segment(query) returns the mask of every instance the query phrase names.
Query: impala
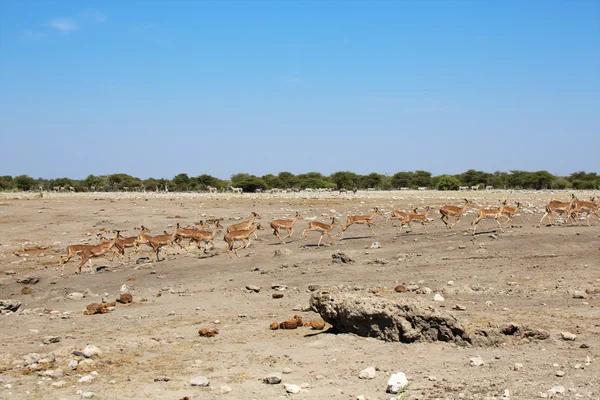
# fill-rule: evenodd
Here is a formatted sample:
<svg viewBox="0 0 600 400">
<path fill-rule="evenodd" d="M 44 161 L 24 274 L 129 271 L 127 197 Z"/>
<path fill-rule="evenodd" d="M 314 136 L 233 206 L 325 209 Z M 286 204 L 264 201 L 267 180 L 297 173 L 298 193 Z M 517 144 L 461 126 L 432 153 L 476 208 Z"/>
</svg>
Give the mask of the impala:
<svg viewBox="0 0 600 400">
<path fill-rule="evenodd" d="M 152 237 L 146 236 L 150 239 L 145 243 L 151 247 L 148 253 L 151 261 L 152 259 L 152 254 L 156 254 L 156 262 L 159 262 L 159 252 L 162 247 L 168 245 L 173 244 L 177 236 L 177 231 L 172 232 L 174 233 L 168 234 L 165 230 L 165 234 L 153 236 Z"/>
<path fill-rule="evenodd" d="M 391 215 L 386 219 L 385 226 L 391 219 L 392 221 L 392 226 L 394 226 L 394 224 L 393 220 L 396 219 L 403 220 L 410 214 L 405 212 L 404 212 L 394 209 Z M 416 207 L 411 210 L 412 213 L 416 213 L 417 207 Z"/>
<path fill-rule="evenodd" d="M 242 248 L 246 248 L 250 245 L 251 241 L 250 235 L 255 234 L 257 230 L 264 230 L 260 224 L 255 224 L 257 225 L 252 225 L 249 229 L 232 231 L 225 234 L 224 237 L 225 242 L 227 243 L 226 250 L 230 257 L 232 249 L 236 256 L 240 257 L 237 251 Z M 234 245 L 237 240 L 242 240 L 242 245 L 237 248 L 234 248 Z"/>
<path fill-rule="evenodd" d="M 504 231 L 500 222 L 500 217 L 503 216 L 504 204 L 501 204 L 498 209 L 485 209 L 479 208 L 479 214 L 477 218 L 472 222 L 473 232 L 472 234 L 475 235 L 476 227 L 480 221 L 489 217 L 495 219 L 503 233 Z"/>
<path fill-rule="evenodd" d="M 180 248 L 184 248 L 183 247 L 180 242 L 184 239 L 189 239 L 188 249 L 192 240 L 191 238 L 196 234 L 206 227 L 211 226 L 207 222 L 206 224 L 202 221 L 200 221 L 200 229 L 192 228 L 181 228 L 179 223 L 177 223 L 176 232 L 176 237 L 175 242 Z"/>
<path fill-rule="evenodd" d="M 599 205 L 594 202 L 595 197 L 591 197 L 589 201 L 583 201 L 577 200 L 575 196 L 572 193 L 572 200 L 574 200 L 573 206 L 569 213 L 569 218 L 573 219 L 579 226 L 578 216 L 582 212 L 587 212 L 587 222 L 588 226 L 591 226 L 590 221 L 592 214 L 600 218 L 598 211 Z"/>
<path fill-rule="evenodd" d="M 476 207 L 465 198 L 464 200 L 465 202 L 462 207 L 459 207 L 451 205 L 446 205 L 440 208 L 441 219 L 448 228 L 451 229 L 458 223 L 462 214 L 469 208 L 473 208 Z M 449 225 L 449 217 L 451 216 L 455 217 L 455 222 L 451 225 Z"/>
<path fill-rule="evenodd" d="M 252 215 L 250 219 L 246 221 L 232 225 L 227 228 L 227 233 L 235 231 L 243 230 L 247 230 L 251 228 L 256 219 L 261 219 L 260 215 L 252 211 Z M 255 231 L 254 233 L 255 239 L 259 239 L 258 238 Z"/>
<path fill-rule="evenodd" d="M 372 225 L 382 228 L 376 224 L 372 221 L 374 217 L 378 215 L 383 214 L 383 212 L 379 211 L 378 207 L 375 207 L 373 211 L 370 215 L 364 216 L 348 216 L 346 224 L 342 226 L 339 233 L 340 237 L 343 237 L 343 232 L 350 226 L 354 224 L 366 224 L 371 230 L 373 234 L 377 236 L 377 234 L 372 230 Z"/>
<path fill-rule="evenodd" d="M 115 247 L 115 243 L 117 236 L 115 236 L 112 240 L 98 244 L 85 247 L 78 251 L 81 257 L 81 261 L 78 266 L 78 274 L 82 274 L 82 267 L 85 263 L 89 261 L 90 268 L 90 272 L 93 271 L 92 267 L 92 263 L 91 259 L 102 256 L 109 252 L 113 253 L 110 261 L 114 260 L 115 254 L 121 261 L 121 256 L 118 249 Z M 64 275 L 64 263 L 62 263 L 61 275 Z"/>
<path fill-rule="evenodd" d="M 216 235 L 223 227 L 218 220 L 214 224 L 213 231 L 207 231 L 201 230 L 197 231 L 194 235 L 190 237 L 189 246 L 194 240 L 197 244 L 197 247 L 200 248 L 201 242 L 209 243 L 211 244 L 211 248 L 215 247 L 213 240 Z M 204 253 L 208 252 L 206 246 L 204 249 Z"/>
<path fill-rule="evenodd" d="M 567 217 L 564 222 L 565 225 L 568 219 L 568 215 L 574 204 L 576 199 L 573 194 L 569 203 L 554 200 L 549 203 L 546 207 L 546 211 L 539 222 L 538 227 L 539 227 L 546 216 L 548 217 L 549 224 L 552 225 L 552 221 L 551 218 L 554 214 L 559 213 L 567 213 Z"/>
<path fill-rule="evenodd" d="M 61 257 L 58 265 L 59 267 L 63 264 L 67 262 L 76 255 L 80 254 L 83 249 L 97 245 L 95 244 L 75 244 L 73 245 L 69 245 L 66 250 L 67 250 L 67 254 Z M 111 241 L 105 238 L 102 232 L 98 232 L 96 236 L 99 242 L 97 244 L 104 242 L 108 242 Z"/>
<path fill-rule="evenodd" d="M 286 244 L 285 243 L 284 239 L 291 237 L 294 231 L 293 228 L 294 224 L 296 223 L 298 219 L 304 219 L 297 211 L 295 216 L 292 220 L 282 219 L 277 219 L 272 221 L 270 225 L 273 230 L 273 234 L 278 237 L 282 244 Z M 287 231 L 287 235 L 281 238 L 279 232 L 284 229 Z"/>
<path fill-rule="evenodd" d="M 329 237 L 333 245 L 336 245 L 330 233 L 335 225 L 338 223 L 335 217 L 332 217 L 330 225 L 315 221 L 310 221 L 308 228 L 303 229 L 302 237 L 307 241 L 307 233 L 310 231 L 316 231 L 322 233 L 318 242 L 318 247 L 320 247 L 321 242 L 324 235 L 327 234 Z"/>
<path fill-rule="evenodd" d="M 426 234 L 428 234 L 427 229 L 426 231 L 425 223 L 433 224 L 432 220 L 428 219 L 429 206 L 426 206 L 424 214 L 419 214 L 415 212 L 416 208 L 410 213 L 409 213 L 405 219 L 401 220 L 401 224 L 399 228 L 399 233 L 403 225 L 407 224 L 412 233 L 412 228 L 409 222 L 415 221 L 421 223 L 425 230 Z"/>
<path fill-rule="evenodd" d="M 505 223 L 511 222 L 512 224 L 512 219 L 515 215 L 520 209 L 520 202 L 515 202 L 516 206 L 517 207 L 514 207 L 506 206 L 506 201 L 504 201 L 503 204 L 504 206 L 503 211 L 503 215 L 506 219 Z"/>
</svg>

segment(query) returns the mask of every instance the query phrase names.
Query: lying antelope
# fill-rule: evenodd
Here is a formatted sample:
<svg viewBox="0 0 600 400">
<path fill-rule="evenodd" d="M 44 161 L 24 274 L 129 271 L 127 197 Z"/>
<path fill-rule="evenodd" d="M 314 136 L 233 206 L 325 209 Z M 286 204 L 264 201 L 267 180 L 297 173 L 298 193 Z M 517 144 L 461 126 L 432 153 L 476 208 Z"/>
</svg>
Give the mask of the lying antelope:
<svg viewBox="0 0 600 400">
<path fill-rule="evenodd" d="M 592 214 L 600 218 L 598 212 L 599 204 L 594 203 L 595 197 L 591 197 L 589 201 L 583 201 L 577 200 L 573 193 L 572 196 L 572 200 L 574 199 L 573 207 L 569 212 L 569 216 L 567 220 L 570 218 L 574 220 L 579 227 L 579 220 L 578 220 L 580 212 L 587 212 L 587 225 L 591 227 L 590 220 Z"/>
<path fill-rule="evenodd" d="M 335 217 L 332 217 L 331 223 L 329 225 L 316 221 L 310 221 L 308 228 L 305 228 L 302 233 L 302 237 L 307 241 L 307 233 L 310 231 L 316 231 L 322 233 L 318 242 L 318 247 L 320 247 L 321 242 L 324 235 L 327 234 L 329 237 L 333 245 L 336 245 L 330 233 L 335 225 L 338 223 Z"/>
<path fill-rule="evenodd" d="M 503 203 L 504 207 L 503 208 L 503 215 L 506 219 L 506 223 L 510 222 L 511 223 L 512 223 L 512 219 L 519 210 L 520 212 L 520 202 L 515 202 L 516 206 L 517 207 L 514 207 L 506 206 L 506 199 Z"/>
<path fill-rule="evenodd" d="M 405 219 L 401 220 L 401 224 L 398 229 L 400 233 L 400 230 L 405 224 L 409 226 L 410 232 L 412 232 L 412 228 L 410 224 L 413 221 L 420 222 L 424 228 L 427 235 L 428 233 L 425 226 L 426 223 L 433 224 L 433 221 L 428 218 L 429 206 L 426 206 L 424 214 L 420 214 L 416 213 L 416 208 L 410 213 L 409 213 Z"/>
<path fill-rule="evenodd" d="M 261 219 L 261 216 L 254 212 L 253 211 L 251 217 L 249 220 L 229 226 L 226 231 L 227 233 L 235 231 L 243 230 L 247 230 L 251 228 L 256 219 Z M 259 239 L 258 238 L 255 231 L 254 233 L 255 239 Z"/>
<path fill-rule="evenodd" d="M 569 203 L 554 200 L 549 203 L 546 207 L 546 212 L 542 217 L 538 225 L 538 228 L 546 216 L 548 217 L 549 225 L 552 225 L 552 222 L 551 218 L 554 214 L 559 213 L 565 213 L 568 215 L 565 219 L 564 224 L 566 224 L 570 210 L 572 209 L 576 199 L 573 194 Z"/>
<path fill-rule="evenodd" d="M 213 231 L 198 230 L 194 235 L 190 237 L 189 245 L 191 245 L 192 241 L 195 241 L 199 250 L 201 242 L 207 243 L 211 243 L 211 248 L 215 247 L 213 240 L 216 235 L 223 227 L 218 220 L 214 224 Z M 206 253 L 207 249 L 205 245 L 203 252 Z"/>
<path fill-rule="evenodd" d="M 472 223 L 473 230 L 472 234 L 475 235 L 476 227 L 479 222 L 484 219 L 488 218 L 493 218 L 498 224 L 502 232 L 504 231 L 500 222 L 500 217 L 504 216 L 503 215 L 504 205 L 502 203 L 498 209 L 485 209 L 479 208 L 479 215 Z"/>
<path fill-rule="evenodd" d="M 392 226 L 394 226 L 394 222 L 393 221 L 394 219 L 403 220 L 410 214 L 405 212 L 404 212 L 394 209 L 391 214 L 386 220 L 385 224 L 386 226 L 391 219 L 392 221 Z M 417 209 L 417 207 L 416 207 L 411 210 L 412 213 L 416 213 Z"/>
<path fill-rule="evenodd" d="M 80 250 L 79 253 L 81 257 L 81 261 L 78 266 L 78 274 L 82 274 L 82 267 L 85 263 L 89 261 L 90 272 L 93 272 L 91 259 L 103 256 L 110 252 L 113 253 L 110 261 L 113 261 L 115 254 L 121 261 L 121 255 L 119 251 L 115 246 L 115 242 L 117 237 L 116 235 L 112 240 L 98 244 L 85 247 Z M 63 262 L 61 271 L 61 275 L 64 275 L 64 264 Z"/>
<path fill-rule="evenodd" d="M 240 257 L 237 251 L 242 248 L 246 248 L 250 245 L 251 241 L 250 235 L 254 234 L 256 237 L 256 231 L 265 229 L 259 224 L 255 224 L 257 225 L 252 225 L 249 229 L 232 231 L 225 234 L 224 237 L 225 242 L 227 243 L 226 250 L 230 257 L 232 249 L 236 256 Z M 235 243 L 238 239 L 242 241 L 242 245 L 236 248 L 234 248 Z"/>
<path fill-rule="evenodd" d="M 379 211 L 378 207 L 375 207 L 373 211 L 370 215 L 364 216 L 347 216 L 347 223 L 341 227 L 340 232 L 337 234 L 343 237 L 343 232 L 350 226 L 354 224 L 366 224 L 371 230 L 374 235 L 378 236 L 372 228 L 372 225 L 382 228 L 376 224 L 372 221 L 375 216 L 383 214 L 383 212 Z"/>
<path fill-rule="evenodd" d="M 460 218 L 465 211 L 469 208 L 473 208 L 476 207 L 465 198 L 464 200 L 465 202 L 463 206 L 459 207 L 451 205 L 446 205 L 440 208 L 441 219 L 448 228 L 451 229 L 459 222 Z M 455 217 L 455 222 L 451 225 L 449 225 L 449 217 L 451 216 Z"/>
<path fill-rule="evenodd" d="M 295 216 L 292 220 L 282 219 L 273 220 L 270 225 L 273 230 L 273 234 L 278 237 L 282 244 L 286 244 L 285 243 L 284 239 L 291 237 L 294 231 L 293 228 L 294 224 L 296 223 L 298 219 L 304 219 L 297 211 Z M 284 229 L 287 231 L 287 235 L 282 238 L 279 233 Z"/>
</svg>

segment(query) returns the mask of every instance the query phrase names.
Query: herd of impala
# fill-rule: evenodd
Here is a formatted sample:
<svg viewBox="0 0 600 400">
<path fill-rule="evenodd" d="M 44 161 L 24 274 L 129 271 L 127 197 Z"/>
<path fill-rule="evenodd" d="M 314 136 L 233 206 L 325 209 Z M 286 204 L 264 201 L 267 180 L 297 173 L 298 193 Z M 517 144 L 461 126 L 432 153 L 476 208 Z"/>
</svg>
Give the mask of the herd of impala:
<svg viewBox="0 0 600 400">
<path fill-rule="evenodd" d="M 122 237 L 119 231 L 115 231 L 115 236 L 109 240 L 101 232 L 97 235 L 101 243 L 96 244 L 75 244 L 67 247 L 67 254 L 61 257 L 59 264 L 63 275 L 65 263 L 77 254 L 82 258 L 78 266 L 78 273 L 81 273 L 82 266 L 89 261 L 91 270 L 91 259 L 97 257 L 111 255 L 111 262 L 116 256 L 121 260 L 126 248 L 132 248 L 136 254 L 141 244 L 149 247 L 148 255 L 151 261 L 153 256 L 159 261 L 159 252 L 162 247 L 169 245 L 176 245 L 187 251 L 193 243 L 206 254 L 210 249 L 215 247 L 213 240 L 219 231 L 223 229 L 221 218 L 201 222 L 200 228 L 182 228 L 178 223 L 174 232 L 153 236 L 149 236 L 150 229 L 144 226 L 139 227 L 139 235 L 131 237 Z M 504 233 L 501 221 L 503 217 L 508 224 L 520 209 L 520 203 L 516 202 L 514 207 L 508 206 L 505 200 L 497 209 L 486 209 L 478 207 L 465 198 L 462 206 L 446 205 L 440 208 L 441 219 L 448 229 L 453 229 L 468 208 L 478 209 L 478 217 L 471 223 L 473 236 L 479 222 L 487 218 L 493 218 Z M 569 202 L 551 201 L 545 208 L 545 213 L 538 225 L 538 228 L 546 216 L 550 225 L 552 225 L 552 217 L 558 214 L 564 214 L 564 225 L 571 219 L 579 225 L 579 217 L 581 213 L 587 213 L 587 222 L 589 227 L 591 215 L 595 215 L 600 219 L 598 212 L 599 205 L 592 196 L 589 201 L 579 201 L 573 193 Z M 258 239 L 256 231 L 265 229 L 256 221 L 262 217 L 254 212 L 248 220 L 229 226 L 224 235 L 226 250 L 230 257 L 232 252 L 239 257 L 237 251 L 250 245 L 252 236 Z M 426 206 L 423 213 L 418 213 L 415 207 L 409 212 L 394 210 L 384 223 L 399 221 L 398 233 L 405 224 L 412 233 L 411 222 L 420 223 L 428 234 L 425 224 L 433 224 L 433 220 L 428 217 L 430 207 Z M 304 218 L 297 212 L 293 219 L 277 219 L 269 223 L 274 235 L 285 245 L 285 239 L 293 235 L 295 222 Z M 331 232 L 339 222 L 334 216 L 328 224 L 316 221 L 310 221 L 307 228 L 303 229 L 302 236 L 306 241 L 308 232 L 315 231 L 321 234 L 316 247 L 320 247 L 323 236 L 328 235 L 331 243 L 335 245 Z M 344 232 L 353 224 L 366 224 L 376 236 L 371 226 L 381 227 L 372 221 L 376 216 L 384 213 L 376 207 L 369 215 L 359 216 L 348 216 L 345 224 L 341 226 L 337 236 L 343 237 Z M 188 239 L 187 248 L 182 245 L 182 239 Z M 237 241 L 242 242 L 238 247 L 234 247 Z M 454 217 L 454 222 L 450 224 L 450 217 Z M 286 232 L 285 236 L 281 237 L 282 230 Z M 204 248 L 200 245 L 204 242 Z"/>
</svg>

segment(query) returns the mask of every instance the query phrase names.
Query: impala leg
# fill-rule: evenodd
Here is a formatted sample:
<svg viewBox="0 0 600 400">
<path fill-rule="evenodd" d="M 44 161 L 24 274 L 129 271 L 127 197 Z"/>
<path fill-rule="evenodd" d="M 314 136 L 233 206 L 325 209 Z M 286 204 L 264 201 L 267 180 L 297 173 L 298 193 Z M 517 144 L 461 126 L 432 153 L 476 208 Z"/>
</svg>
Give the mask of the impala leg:
<svg viewBox="0 0 600 400">
<path fill-rule="evenodd" d="M 327 234 L 329 237 L 333 245 L 335 245 L 335 243 L 332 237 L 329 232 Z"/>
<path fill-rule="evenodd" d="M 500 228 L 503 233 L 504 231 L 500 222 L 500 218 L 496 218 L 496 221 Z"/>
<path fill-rule="evenodd" d="M 422 223 L 424 229 L 427 235 L 428 235 L 428 231 L 427 231 L 425 223 Z"/>
<path fill-rule="evenodd" d="M 318 243 L 318 247 L 320 247 L 321 242 L 324 235 L 324 233 L 322 233 L 319 239 Z"/>
<path fill-rule="evenodd" d="M 294 232 L 293 227 L 292 228 L 288 230 L 288 235 L 287 235 L 282 239 L 285 239 L 292 236 L 293 232 Z"/>
<path fill-rule="evenodd" d="M 548 212 L 545 212 L 540 221 L 538 225 L 538 227 L 540 227 L 542 222 L 546 216 L 547 217 L 549 215 Z"/>
<path fill-rule="evenodd" d="M 373 230 L 371 225 L 375 225 L 373 224 L 368 224 L 368 226 L 374 235 L 377 236 L 376 232 Z"/>
</svg>

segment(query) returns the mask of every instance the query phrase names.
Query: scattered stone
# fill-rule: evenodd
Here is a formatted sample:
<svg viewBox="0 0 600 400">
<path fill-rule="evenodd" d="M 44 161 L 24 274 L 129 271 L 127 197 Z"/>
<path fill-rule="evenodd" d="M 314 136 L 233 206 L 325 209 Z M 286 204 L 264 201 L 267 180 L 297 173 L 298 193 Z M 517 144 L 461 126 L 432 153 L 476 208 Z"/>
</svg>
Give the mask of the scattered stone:
<svg viewBox="0 0 600 400">
<path fill-rule="evenodd" d="M 127 293 L 124 293 L 120 295 L 120 296 L 116 301 L 119 303 L 124 304 L 128 304 L 133 302 L 133 297 L 131 294 Z"/>
<path fill-rule="evenodd" d="M 257 293 L 259 293 L 261 289 L 261 287 L 253 285 L 246 285 L 246 289 L 249 291 Z"/>
<path fill-rule="evenodd" d="M 277 322 L 272 322 L 270 325 L 270 329 L 273 330 L 275 330 L 279 329 L 279 323 Z"/>
<path fill-rule="evenodd" d="M 454 285 L 454 281 L 451 280 L 447 282 L 448 287 L 449 286 L 453 286 Z"/>
<path fill-rule="evenodd" d="M 523 368 L 524 367 L 523 364 L 519 363 L 515 363 L 513 369 L 516 371 L 521 371 Z"/>
<path fill-rule="evenodd" d="M 84 315 L 105 314 L 110 312 L 109 306 L 110 307 L 114 307 L 116 304 L 116 302 L 112 302 L 110 303 L 93 303 L 86 306 L 86 310 L 84 311 Z"/>
<path fill-rule="evenodd" d="M 565 372 L 560 370 L 559 370 L 555 372 L 555 375 L 558 377 L 563 377 L 565 376 Z"/>
<path fill-rule="evenodd" d="M 193 386 L 206 387 L 210 385 L 210 383 L 209 379 L 205 376 L 196 376 L 198 377 L 191 378 L 190 381 L 190 385 Z"/>
<path fill-rule="evenodd" d="M 19 308 L 21 306 L 21 302 L 17 300 L 8 299 L 6 300 L 0 300 L 0 312 L 5 312 L 3 311 L 12 312 L 16 312 Z"/>
<path fill-rule="evenodd" d="M 221 385 L 220 389 L 220 393 L 223 394 L 227 394 L 231 392 L 232 390 L 229 386 L 225 385 Z"/>
<path fill-rule="evenodd" d="M 387 393 L 396 394 L 405 388 L 408 384 L 408 380 L 403 372 L 397 372 L 399 373 L 392 374 L 387 383 Z"/>
<path fill-rule="evenodd" d="M 293 255 L 293 252 L 291 250 L 284 248 L 282 249 L 278 249 L 274 251 L 274 257 L 279 257 L 279 258 L 288 256 Z"/>
<path fill-rule="evenodd" d="M 29 353 L 23 357 L 24 362 L 26 366 L 38 363 L 42 358 L 40 354 L 36 353 Z"/>
<path fill-rule="evenodd" d="M 40 280 L 40 278 L 35 276 L 29 276 L 29 277 L 17 279 L 17 283 L 27 285 L 32 285 L 37 284 Z"/>
<path fill-rule="evenodd" d="M 89 374 L 87 375 L 85 375 L 79 379 L 78 380 L 77 382 L 80 383 L 88 383 L 92 381 L 95 377 L 93 375 Z"/>
<path fill-rule="evenodd" d="M 102 351 L 97 347 L 93 345 L 87 345 L 82 352 L 85 358 L 93 358 L 94 356 L 98 356 L 102 355 Z"/>
<path fill-rule="evenodd" d="M 285 382 L 284 387 L 287 393 L 296 394 L 300 392 L 301 390 L 300 386 L 293 384 L 286 383 Z"/>
<path fill-rule="evenodd" d="M 323 330 L 325 326 L 325 321 L 321 320 L 311 320 L 309 323 L 309 324 L 313 330 Z"/>
<path fill-rule="evenodd" d="M 470 359 L 469 365 L 472 367 L 476 367 L 484 365 L 484 362 L 482 358 L 478 356 Z"/>
<path fill-rule="evenodd" d="M 369 367 L 360 371 L 359 374 L 359 378 L 362 379 L 374 379 L 376 376 L 376 372 L 375 368 L 371 366 L 372 367 Z"/>
<path fill-rule="evenodd" d="M 465 311 L 466 309 L 466 307 L 462 305 L 458 304 L 457 304 L 452 308 L 455 310 L 461 311 Z"/>
<path fill-rule="evenodd" d="M 272 298 L 277 299 L 283 298 L 285 296 L 281 293 L 274 293 L 273 295 L 272 293 Z"/>
<path fill-rule="evenodd" d="M 219 331 L 216 329 L 212 329 L 212 330 L 205 328 L 203 328 L 199 330 L 199 336 L 204 337 L 213 337 L 218 334 L 219 334 Z"/>
<path fill-rule="evenodd" d="M 382 247 L 380 242 L 373 242 L 370 247 L 370 249 L 378 249 Z"/>
<path fill-rule="evenodd" d="M 402 293 L 406 292 L 407 290 L 405 286 L 403 285 L 398 285 L 394 288 L 395 292 Z"/>
<path fill-rule="evenodd" d="M 586 299 L 588 298 L 588 294 L 584 291 L 574 291 L 572 297 L 575 299 Z"/>
<path fill-rule="evenodd" d="M 64 386 L 67 383 L 65 382 L 67 381 L 62 380 L 52 383 L 52 386 L 55 387 L 59 388 Z"/>
<path fill-rule="evenodd" d="M 84 298 L 84 294 L 80 292 L 72 292 L 66 296 L 67 299 L 72 300 L 80 300 Z"/>
<path fill-rule="evenodd" d="M 270 287 L 274 290 L 279 291 L 283 291 L 288 290 L 289 287 L 286 285 L 278 284 L 274 284 Z"/>
<path fill-rule="evenodd" d="M 562 339 L 566 341 L 574 341 L 577 337 L 578 336 L 574 334 L 567 331 L 563 331 L 565 332 L 561 332 Z"/>
<path fill-rule="evenodd" d="M 374 258 L 376 259 L 367 262 L 367 264 L 376 265 L 387 265 L 390 263 L 387 259 L 383 258 Z"/>
<path fill-rule="evenodd" d="M 445 301 L 444 297 L 440 294 L 435 294 L 433 298 L 434 301 L 442 302 Z"/>
<path fill-rule="evenodd" d="M 46 344 L 57 343 L 61 341 L 60 337 L 56 336 L 45 336 L 43 339 L 43 343 Z"/>
<path fill-rule="evenodd" d="M 551 396 L 555 394 L 561 394 L 565 392 L 565 390 L 564 386 L 557 385 L 559 386 L 555 386 L 548 390 L 548 392 Z"/>
<path fill-rule="evenodd" d="M 332 262 L 335 263 L 354 263 L 355 261 L 343 252 L 339 251 L 337 252 L 332 254 Z"/>
<path fill-rule="evenodd" d="M 465 245 L 459 245 L 458 248 L 461 249 L 466 249 L 467 246 Z"/>
<path fill-rule="evenodd" d="M 21 294 L 24 295 L 32 294 L 33 292 L 33 290 L 31 288 L 27 287 L 23 287 L 21 290 Z"/>
<path fill-rule="evenodd" d="M 68 367 L 74 370 L 76 369 L 78 365 L 78 361 L 76 360 L 70 360 L 68 364 Z"/>
<path fill-rule="evenodd" d="M 277 373 L 272 373 L 263 378 L 263 382 L 267 384 L 277 384 L 281 383 L 282 378 L 281 374 Z"/>
<path fill-rule="evenodd" d="M 290 368 L 287 367 L 283 369 L 282 372 L 284 374 L 290 374 L 294 371 Z"/>
<path fill-rule="evenodd" d="M 580 345 L 580 348 L 585 349 L 592 347 L 589 345 L 591 344 L 585 343 L 584 343 Z"/>
<path fill-rule="evenodd" d="M 154 382 L 169 382 L 171 379 L 169 377 L 165 376 L 157 376 L 155 377 L 154 378 Z"/>
<path fill-rule="evenodd" d="M 322 287 L 319 285 L 309 285 L 308 288 L 309 291 L 313 292 L 318 290 Z"/>
</svg>

